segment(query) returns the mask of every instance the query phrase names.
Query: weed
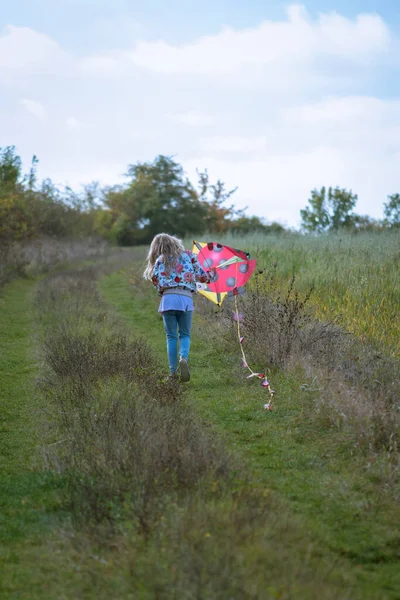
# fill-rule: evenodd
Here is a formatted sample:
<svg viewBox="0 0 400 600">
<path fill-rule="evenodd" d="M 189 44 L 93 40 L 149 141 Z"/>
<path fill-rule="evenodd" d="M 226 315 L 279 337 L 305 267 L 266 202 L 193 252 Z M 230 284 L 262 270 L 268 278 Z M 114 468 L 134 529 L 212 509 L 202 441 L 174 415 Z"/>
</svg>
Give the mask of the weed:
<svg viewBox="0 0 400 600">
<path fill-rule="evenodd" d="M 239 238 L 223 237 L 218 241 L 254 252 L 259 248 L 259 260 L 264 264 L 278 263 L 279 267 L 277 274 L 280 283 L 285 284 L 295 274 L 298 291 L 305 295 L 310 288 L 314 288 L 309 304 L 318 320 L 325 320 L 338 315 L 346 331 L 354 334 L 365 343 L 377 347 L 379 352 L 395 357 L 399 357 L 400 323 L 398 316 L 398 308 L 400 304 L 400 270 L 399 231 L 391 231 L 353 235 L 344 233 L 316 236 L 295 234 L 280 236 L 258 234 L 243 236 Z"/>
<path fill-rule="evenodd" d="M 102 240 L 95 238 L 68 240 L 46 237 L 29 241 L 6 243 L 0 244 L 0 288 L 8 281 L 17 277 L 30 276 L 48 272 L 60 264 L 83 259 L 105 257 L 109 249 L 107 243 Z"/>
<path fill-rule="evenodd" d="M 344 590 L 342 576 L 328 574 L 328 560 L 324 553 L 311 547 L 308 537 L 279 510 L 279 518 L 274 512 L 274 497 L 251 483 L 243 468 L 231 456 L 185 400 L 180 385 L 175 382 L 165 383 L 156 360 L 143 340 L 131 340 L 105 309 L 97 295 L 94 282 L 95 272 L 91 270 L 49 280 L 41 285 L 36 306 L 41 313 L 43 356 L 46 365 L 42 382 L 45 450 L 49 468 L 58 470 L 67 481 L 66 504 L 72 513 L 76 535 L 91 557 L 95 551 L 119 563 L 119 568 L 124 570 L 121 598 L 145 589 L 146 597 L 213 598 L 237 597 L 269 599 L 279 593 L 282 598 L 293 598 L 299 593 L 315 598 L 315 589 L 324 589 L 324 598 L 335 598 L 338 590 Z M 268 588 L 265 568 L 275 580 Z M 293 557 L 292 543 L 303 549 Z"/>
<path fill-rule="evenodd" d="M 311 391 L 308 418 L 318 422 L 324 427 L 328 426 L 345 431 L 354 447 L 372 456 L 390 451 L 392 465 L 397 464 L 400 439 L 400 415 L 398 401 L 400 394 L 400 361 L 377 352 L 375 348 L 363 343 L 343 329 L 338 318 L 321 322 L 314 317 L 308 306 L 312 290 L 303 295 L 297 290 L 295 276 L 290 279 L 285 289 L 282 285 L 275 264 L 270 272 L 260 269 L 256 275 L 253 284 L 241 301 L 241 310 L 244 316 L 242 327 L 248 358 L 262 369 L 283 368 L 293 373 L 300 366 L 308 382 L 318 382 Z M 218 331 L 224 333 L 226 347 L 231 352 L 237 352 L 237 334 L 234 324 Z M 230 310 L 225 306 L 225 319 L 227 324 Z M 210 314 L 203 312 L 204 318 L 213 318 Z"/>
</svg>

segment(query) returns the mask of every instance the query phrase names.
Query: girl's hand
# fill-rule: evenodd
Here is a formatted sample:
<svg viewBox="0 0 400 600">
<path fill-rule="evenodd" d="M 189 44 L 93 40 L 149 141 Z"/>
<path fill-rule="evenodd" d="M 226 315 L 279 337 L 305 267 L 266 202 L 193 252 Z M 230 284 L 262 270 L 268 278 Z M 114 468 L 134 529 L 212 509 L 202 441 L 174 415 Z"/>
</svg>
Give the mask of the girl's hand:
<svg viewBox="0 0 400 600">
<path fill-rule="evenodd" d="M 211 267 L 213 268 L 209 269 L 208 273 L 212 281 L 216 278 L 217 272 L 217 271 L 215 267 Z"/>
</svg>

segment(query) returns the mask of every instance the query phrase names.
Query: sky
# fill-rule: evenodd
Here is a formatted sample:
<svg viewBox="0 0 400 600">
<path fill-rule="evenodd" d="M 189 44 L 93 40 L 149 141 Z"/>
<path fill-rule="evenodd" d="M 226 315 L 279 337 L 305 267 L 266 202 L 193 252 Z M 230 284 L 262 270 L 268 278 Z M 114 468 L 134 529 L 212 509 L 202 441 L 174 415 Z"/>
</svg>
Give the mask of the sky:
<svg viewBox="0 0 400 600">
<path fill-rule="evenodd" d="M 0 147 L 15 145 L 28 171 L 32 154 L 39 156 L 39 178 L 50 177 L 56 184 L 77 187 L 95 180 L 107 185 L 123 182 L 128 164 L 153 160 L 159 153 L 175 157 L 195 184 L 197 170 L 208 169 L 211 181 L 222 179 L 229 188 L 239 187 L 233 198 L 239 208 L 248 207 L 247 214 L 298 227 L 301 209 L 306 205 L 312 189 L 327 186 L 347 188 L 358 194 L 357 213 L 380 217 L 388 194 L 400 192 L 400 3 L 396 0 L 307 0 L 303 3 L 260 0 L 83 0 L 0 0 Z"/>
</svg>

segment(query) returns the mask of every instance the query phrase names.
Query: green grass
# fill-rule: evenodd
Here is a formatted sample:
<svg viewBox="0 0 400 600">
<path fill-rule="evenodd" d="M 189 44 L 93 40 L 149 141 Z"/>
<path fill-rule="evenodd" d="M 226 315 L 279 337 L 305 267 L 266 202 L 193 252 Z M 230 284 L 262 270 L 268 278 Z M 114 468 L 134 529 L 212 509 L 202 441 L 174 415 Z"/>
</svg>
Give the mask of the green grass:
<svg viewBox="0 0 400 600">
<path fill-rule="evenodd" d="M 48 471 L 42 457 L 41 420 L 40 403 L 35 387 L 35 379 L 40 373 L 40 364 L 35 355 L 36 351 L 33 297 L 37 281 L 29 279 L 19 279 L 6 286 L 0 293 L 0 538 L 0 598 L 6 600 L 22 599 L 37 600 L 60 598 L 102 598 L 103 585 L 99 587 L 99 582 L 104 581 L 104 572 L 110 584 L 110 590 L 118 590 L 118 583 L 108 564 L 104 564 L 87 549 L 89 559 L 81 567 L 81 549 L 71 544 L 73 530 L 70 525 L 70 516 L 63 507 L 64 483 L 59 476 Z"/>
<path fill-rule="evenodd" d="M 53 527 L 53 515 L 58 501 L 55 492 L 57 484 L 38 467 L 39 447 L 37 404 L 34 387 L 34 379 L 38 366 L 33 354 L 32 341 L 33 328 L 32 293 L 34 282 L 30 280 L 18 280 L 6 288 L 0 298 L 0 369 L 1 377 L 0 394 L 1 416 L 0 475 L 0 571 L 2 575 L 0 582 L 0 595 L 5 598 L 20 597 L 20 592 L 30 590 L 31 598 L 35 597 L 35 581 L 45 565 L 35 564 L 35 554 L 41 551 L 44 533 Z"/>
<path fill-rule="evenodd" d="M 284 283 L 296 274 L 296 285 L 299 291 L 305 292 L 314 285 L 314 291 L 311 298 L 317 317 L 324 318 L 332 315 L 340 315 L 347 330 L 354 333 L 365 341 L 379 345 L 380 349 L 395 356 L 400 356 L 400 321 L 398 317 L 400 302 L 400 231 L 389 231 L 354 235 L 342 233 L 315 237 L 296 234 L 280 236 L 272 235 L 249 235 L 238 238 L 232 237 L 221 237 L 217 240 L 250 251 L 254 256 L 258 248 L 259 264 L 269 269 L 273 263 L 277 263 L 277 276 Z"/>
<path fill-rule="evenodd" d="M 300 546 L 307 549 L 309 542 L 331 559 L 332 569 L 339 568 L 353 590 L 349 597 L 388 600 L 400 598 L 400 538 L 398 532 L 399 510 L 393 490 L 386 483 L 384 468 L 368 468 L 368 459 L 354 449 L 344 433 L 309 419 L 316 394 L 300 390 L 302 374 L 272 373 L 272 386 L 278 390 L 275 412 L 267 413 L 263 408 L 267 393 L 255 381 L 248 381 L 239 369 L 240 355 L 236 348 L 226 351 L 210 321 L 197 314 L 195 319 L 191 360 L 193 375 L 188 388 L 189 400 L 233 450 L 244 460 L 254 485 L 263 489 L 266 498 L 272 498 L 277 517 L 290 520 L 286 536 L 293 541 L 292 557 L 298 553 L 298 532 L 303 530 L 306 541 Z M 101 554 L 72 526 L 69 515 L 63 508 L 64 482 L 60 477 L 47 471 L 42 459 L 39 402 L 33 382 L 41 370 L 36 351 L 33 299 L 34 280 L 18 280 L 5 288 L 0 296 L 0 399 L 1 403 L 0 488 L 0 599 L 79 598 L 133 597 L 129 585 L 131 564 L 119 564 L 112 548 Z M 147 340 L 161 361 L 166 362 L 164 331 L 157 310 L 157 299 L 150 285 L 134 280 L 130 286 L 128 271 L 121 271 L 103 279 L 99 285 L 104 298 L 115 307 L 127 327 Z M 285 276 L 290 274 L 290 256 L 282 240 L 278 245 L 288 267 Z M 138 592 L 137 598 L 151 598 L 144 588 Z M 382 262 L 388 251 L 386 247 L 379 256 Z M 326 250 L 325 257 L 332 256 L 333 246 Z M 293 522 L 300 526 L 294 534 Z M 293 245 L 292 258 L 298 255 Z M 135 551 L 141 553 L 139 541 Z"/>
<path fill-rule="evenodd" d="M 257 384 L 237 375 L 235 365 L 239 363 L 239 355 L 224 353 L 209 323 L 197 315 L 195 320 L 191 360 L 193 375 L 189 386 L 191 400 L 231 447 L 247 460 L 256 482 L 261 482 L 270 493 L 279 495 L 283 507 L 288 508 L 311 534 L 316 543 L 332 551 L 332 561 L 345 559 L 347 572 L 356 578 L 358 590 L 366 597 L 382 598 L 398 598 L 400 593 L 400 573 L 398 567 L 400 556 L 400 540 L 397 528 L 400 515 L 398 507 L 391 493 L 383 490 L 382 482 L 369 475 L 365 459 L 357 454 L 342 434 L 330 428 L 322 428 L 307 417 L 314 398 L 300 390 L 301 378 L 275 372 L 272 385 L 278 389 L 276 412 L 266 413 L 262 407 L 267 394 Z M 162 324 L 157 312 L 157 301 L 150 285 L 147 292 L 141 285 L 129 287 L 127 273 L 121 272 L 112 275 L 101 281 L 100 288 L 106 300 L 114 304 L 127 323 L 136 333 L 145 336 L 156 352 L 165 359 L 165 344 Z"/>
</svg>

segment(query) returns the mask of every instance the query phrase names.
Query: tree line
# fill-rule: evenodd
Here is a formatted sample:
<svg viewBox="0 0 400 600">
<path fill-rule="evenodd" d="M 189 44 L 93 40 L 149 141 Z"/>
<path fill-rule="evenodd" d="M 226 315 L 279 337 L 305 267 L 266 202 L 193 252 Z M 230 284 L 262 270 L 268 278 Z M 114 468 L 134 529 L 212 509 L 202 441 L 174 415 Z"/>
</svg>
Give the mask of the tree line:
<svg viewBox="0 0 400 600">
<path fill-rule="evenodd" d="M 23 173 L 22 162 L 14 146 L 0 149 L 0 245 L 42 236 L 75 237 L 95 234 L 119 245 L 148 244 L 155 234 L 164 231 L 183 237 L 202 233 L 219 234 L 230 232 L 240 235 L 251 233 L 283 233 L 287 231 L 280 223 L 269 223 L 257 216 L 247 216 L 244 210 L 237 210 L 231 200 L 236 189 L 228 190 L 222 181 L 211 183 L 207 171 L 198 172 L 198 181 L 194 186 L 186 176 L 181 165 L 172 158 L 161 155 L 151 162 L 137 163 L 128 167 L 125 184 L 103 188 L 97 183 L 91 183 L 78 192 L 68 187 L 61 190 L 48 178 L 39 183 L 37 177 L 38 159 L 34 156 L 28 173 Z M 301 211 L 302 229 L 306 232 L 321 232 L 345 228 L 354 231 L 391 227 L 400 225 L 400 194 L 393 194 L 384 206 L 385 218 L 381 221 L 353 213 L 358 196 L 339 187 L 312 191 L 308 206 Z"/>
<path fill-rule="evenodd" d="M 343 230 L 356 231 L 367 231 L 378 230 L 400 226 L 400 194 L 393 194 L 387 197 L 387 202 L 383 204 L 384 219 L 375 219 L 367 215 L 358 215 L 354 210 L 359 196 L 345 189 L 322 187 L 320 190 L 314 189 L 306 207 L 300 211 L 303 231 L 314 233 Z"/>
<path fill-rule="evenodd" d="M 62 237 L 95 234 L 120 245 L 146 244 L 161 230 L 173 233 L 182 237 L 193 234 L 233 232 L 239 234 L 251 232 L 284 232 L 284 227 L 278 223 L 267 223 L 259 217 L 245 215 L 245 210 L 237 210 L 229 200 L 236 190 L 228 190 L 221 180 L 211 184 L 207 171 L 199 172 L 197 186 L 193 185 L 185 175 L 182 166 L 170 157 L 160 155 L 152 162 L 137 163 L 128 167 L 125 184 L 101 188 L 97 182 L 84 186 L 80 193 L 68 187 L 61 190 L 54 185 L 50 179 L 46 179 L 39 184 L 37 178 L 37 157 L 33 157 L 31 167 L 27 174 L 23 173 L 21 159 L 14 147 L 0 148 L 0 243 L 27 239 L 43 235 Z"/>
</svg>

